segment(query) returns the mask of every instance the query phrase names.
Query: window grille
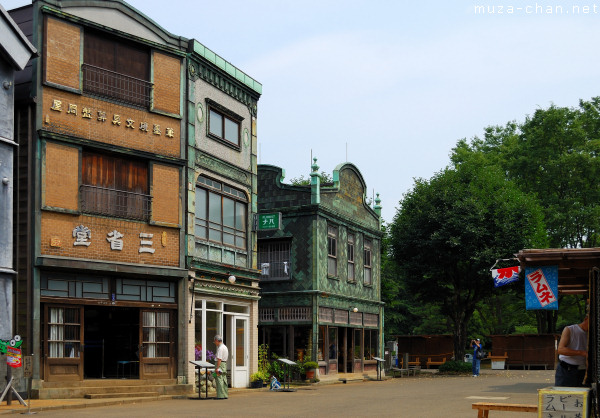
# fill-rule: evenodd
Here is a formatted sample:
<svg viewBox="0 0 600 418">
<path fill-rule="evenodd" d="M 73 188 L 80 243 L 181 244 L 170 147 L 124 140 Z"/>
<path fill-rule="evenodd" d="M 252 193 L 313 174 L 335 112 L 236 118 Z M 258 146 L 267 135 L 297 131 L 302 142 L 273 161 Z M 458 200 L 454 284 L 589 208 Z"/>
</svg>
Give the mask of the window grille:
<svg viewBox="0 0 600 418">
<path fill-rule="evenodd" d="M 260 242 L 258 250 L 258 263 L 261 270 L 261 279 L 265 280 L 274 279 L 291 279 L 291 265 L 290 261 L 291 243 L 290 241 L 268 241 L 266 242 Z"/>
<path fill-rule="evenodd" d="M 87 213 L 112 216 L 130 219 L 142 220 L 146 221 L 150 219 L 151 202 L 151 196 L 139 193 L 88 185 L 80 185 L 80 206 L 82 212 Z"/>
</svg>

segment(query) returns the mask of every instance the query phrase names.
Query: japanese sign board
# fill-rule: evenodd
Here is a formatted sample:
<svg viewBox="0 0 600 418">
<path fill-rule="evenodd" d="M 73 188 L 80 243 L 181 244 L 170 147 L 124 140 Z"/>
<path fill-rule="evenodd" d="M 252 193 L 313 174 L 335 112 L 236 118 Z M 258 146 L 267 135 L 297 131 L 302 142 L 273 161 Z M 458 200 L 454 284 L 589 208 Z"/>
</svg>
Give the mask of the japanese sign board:
<svg viewBox="0 0 600 418">
<path fill-rule="evenodd" d="M 255 220 L 256 230 L 260 231 L 273 230 L 277 230 L 281 229 L 281 214 L 279 211 L 278 213 L 258 214 L 255 216 Z"/>
<path fill-rule="evenodd" d="M 494 286 L 499 287 L 513 282 L 519 280 L 520 266 L 511 267 L 496 269 L 492 269 L 492 276 L 494 280 Z"/>
<path fill-rule="evenodd" d="M 32 377 L 33 375 L 33 356 L 23 356 L 23 369 L 24 377 Z"/>
<path fill-rule="evenodd" d="M 590 417 L 589 388 L 559 387 L 550 387 L 538 390 L 538 416 L 544 418 L 586 418 Z"/>
<path fill-rule="evenodd" d="M 558 310 L 558 266 L 544 266 L 542 267 L 527 267 L 525 271 L 525 276 L 527 280 L 525 287 L 526 310 Z"/>
</svg>

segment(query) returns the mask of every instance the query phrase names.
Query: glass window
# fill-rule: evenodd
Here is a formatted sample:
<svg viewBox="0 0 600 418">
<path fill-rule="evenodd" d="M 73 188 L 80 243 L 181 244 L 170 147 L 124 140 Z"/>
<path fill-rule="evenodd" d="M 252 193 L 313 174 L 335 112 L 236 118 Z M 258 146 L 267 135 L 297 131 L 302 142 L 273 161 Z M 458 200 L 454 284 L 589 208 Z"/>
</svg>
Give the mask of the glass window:
<svg viewBox="0 0 600 418">
<path fill-rule="evenodd" d="M 332 226 L 328 226 L 328 276 L 337 276 L 337 236 L 338 232 L 337 227 Z"/>
<path fill-rule="evenodd" d="M 218 113 L 211 109 L 209 113 L 209 132 L 212 134 L 221 138 L 223 137 L 223 119 L 222 115 Z"/>
<path fill-rule="evenodd" d="M 263 240 L 258 242 L 258 264 L 261 271 L 261 279 L 265 280 L 272 279 L 291 279 L 291 273 L 290 255 L 291 247 L 291 241 L 277 241 Z"/>
<path fill-rule="evenodd" d="M 372 258 L 372 243 L 365 240 L 364 245 L 364 285 L 372 285 L 372 270 L 371 266 Z"/>
<path fill-rule="evenodd" d="M 331 328 L 330 326 L 329 331 L 329 348 L 328 346 L 329 358 L 331 360 L 337 360 L 338 354 L 338 328 Z"/>
<path fill-rule="evenodd" d="M 148 358 L 170 357 L 170 316 L 169 312 L 144 311 L 143 314 L 143 342 L 144 356 Z"/>
<path fill-rule="evenodd" d="M 354 254 L 354 235 L 348 233 L 347 244 L 348 269 L 347 267 L 348 281 L 351 282 L 355 282 L 355 277 Z"/>
<path fill-rule="evenodd" d="M 324 359 L 324 353 L 326 353 L 326 345 L 325 347 L 326 339 L 325 340 L 326 332 L 326 326 L 319 326 L 318 348 L 318 361 L 323 361 Z"/>
<path fill-rule="evenodd" d="M 223 187 L 220 183 L 200 176 L 197 182 L 211 188 L 209 189 L 200 186 L 196 186 L 196 195 L 195 238 L 203 240 L 208 240 L 233 247 L 246 248 L 246 225 L 247 209 L 246 195 L 239 190 L 227 187 Z"/>
<path fill-rule="evenodd" d="M 58 307 L 48 309 L 48 356 L 52 358 L 80 358 L 80 343 L 81 345 L 80 332 L 81 327 L 80 318 L 80 308 L 66 308 Z"/>
<path fill-rule="evenodd" d="M 240 147 L 240 122 L 235 120 L 223 112 L 215 109 L 211 108 L 209 112 L 209 135 L 218 139 L 226 141 Z"/>
<path fill-rule="evenodd" d="M 354 332 L 354 359 L 358 359 L 359 360 L 361 359 L 362 331 L 361 329 L 355 329 Z"/>
<path fill-rule="evenodd" d="M 246 306 L 235 305 L 225 304 L 223 309 L 227 312 L 242 313 L 247 314 L 248 312 L 248 307 Z"/>
</svg>

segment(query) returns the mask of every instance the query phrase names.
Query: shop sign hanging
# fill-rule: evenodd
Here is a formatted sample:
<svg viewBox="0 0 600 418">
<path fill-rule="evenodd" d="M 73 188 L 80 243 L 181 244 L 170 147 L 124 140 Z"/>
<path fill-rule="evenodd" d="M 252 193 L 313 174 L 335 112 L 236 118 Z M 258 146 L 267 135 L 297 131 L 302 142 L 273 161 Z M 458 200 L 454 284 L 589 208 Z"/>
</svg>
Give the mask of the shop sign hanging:
<svg viewBox="0 0 600 418">
<path fill-rule="evenodd" d="M 525 271 L 525 276 L 527 280 L 525 287 L 526 310 L 558 310 L 558 266 L 544 266 L 542 267 L 527 267 Z"/>
<path fill-rule="evenodd" d="M 520 266 L 513 266 L 515 267 L 510 267 L 495 269 L 491 269 L 493 280 L 494 278 L 494 286 L 497 287 L 503 286 L 510 283 L 517 281 L 519 278 Z"/>
</svg>

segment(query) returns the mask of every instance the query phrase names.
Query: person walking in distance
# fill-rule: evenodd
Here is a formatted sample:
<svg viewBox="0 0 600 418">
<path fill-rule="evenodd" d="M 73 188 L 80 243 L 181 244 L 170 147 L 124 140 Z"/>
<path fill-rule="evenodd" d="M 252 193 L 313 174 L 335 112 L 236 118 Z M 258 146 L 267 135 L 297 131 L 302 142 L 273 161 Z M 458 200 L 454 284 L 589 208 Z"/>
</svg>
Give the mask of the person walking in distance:
<svg viewBox="0 0 600 418">
<path fill-rule="evenodd" d="M 555 386 L 579 387 L 584 386 L 584 380 L 586 372 L 588 324 L 589 318 L 587 315 L 580 324 L 566 326 L 563 330 L 558 347 L 559 361 L 555 375 Z"/>
<path fill-rule="evenodd" d="M 214 340 L 216 347 L 217 345 L 216 356 L 216 383 L 217 399 L 228 399 L 228 387 L 226 374 L 227 372 L 227 362 L 229 355 L 228 349 L 224 343 L 221 335 L 215 335 Z"/>
<path fill-rule="evenodd" d="M 471 346 L 474 348 L 472 365 L 473 377 L 478 377 L 480 373 L 480 364 L 481 360 L 482 346 L 481 342 L 479 338 L 475 339 L 471 339 Z"/>
</svg>

